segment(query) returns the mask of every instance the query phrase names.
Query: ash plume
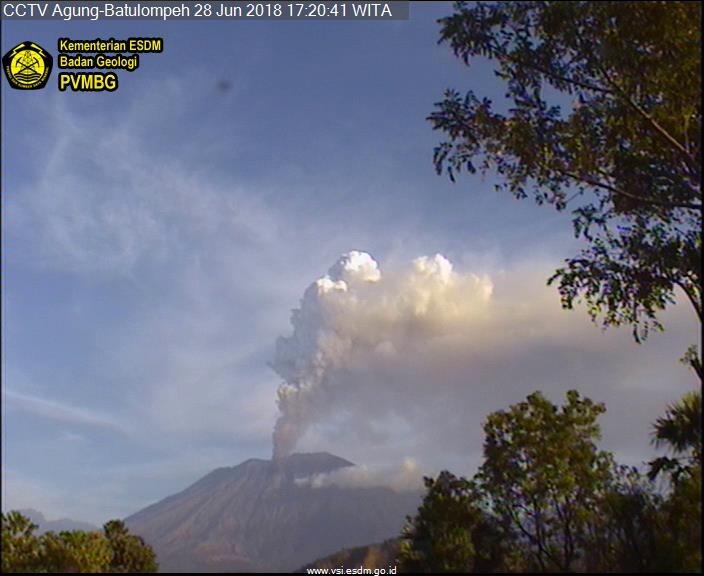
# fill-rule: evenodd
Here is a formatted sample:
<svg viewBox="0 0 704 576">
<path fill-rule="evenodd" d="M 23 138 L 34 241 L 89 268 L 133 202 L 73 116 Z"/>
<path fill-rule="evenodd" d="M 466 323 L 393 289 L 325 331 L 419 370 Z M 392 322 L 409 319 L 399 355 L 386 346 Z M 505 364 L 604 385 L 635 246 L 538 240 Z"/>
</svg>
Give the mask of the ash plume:
<svg viewBox="0 0 704 576">
<path fill-rule="evenodd" d="M 383 396 L 384 378 L 351 377 L 371 366 L 410 356 L 426 344 L 462 331 L 485 312 L 493 287 L 489 277 L 457 274 L 448 260 L 441 255 L 416 258 L 408 268 L 383 275 L 376 261 L 366 252 L 352 251 L 340 257 L 324 276 L 312 283 L 305 292 L 299 307 L 293 311 L 291 319 L 293 334 L 278 339 L 272 368 L 284 380 L 277 391 L 279 414 L 273 434 L 273 457 L 278 460 L 291 454 L 299 440 L 312 425 L 344 408 L 346 402 L 353 398 L 375 404 L 375 396 Z"/>
</svg>

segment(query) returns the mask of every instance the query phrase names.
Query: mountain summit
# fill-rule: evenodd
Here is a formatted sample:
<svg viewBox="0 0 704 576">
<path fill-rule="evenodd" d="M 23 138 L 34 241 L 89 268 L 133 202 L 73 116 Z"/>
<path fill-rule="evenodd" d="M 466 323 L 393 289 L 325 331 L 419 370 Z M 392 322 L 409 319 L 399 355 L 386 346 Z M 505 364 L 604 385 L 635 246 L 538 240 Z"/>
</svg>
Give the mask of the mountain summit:
<svg viewBox="0 0 704 576">
<path fill-rule="evenodd" d="M 290 570 L 340 549 L 363 545 L 397 536 L 407 514 L 412 514 L 419 503 L 419 493 L 399 492 L 383 487 L 346 487 L 334 485 L 315 487 L 303 480 L 354 465 L 345 459 L 326 453 L 301 453 L 277 460 L 250 459 L 236 466 L 216 469 L 184 490 L 142 510 L 125 519 L 130 530 L 144 538 L 156 551 L 162 571 L 223 571 Z"/>
</svg>

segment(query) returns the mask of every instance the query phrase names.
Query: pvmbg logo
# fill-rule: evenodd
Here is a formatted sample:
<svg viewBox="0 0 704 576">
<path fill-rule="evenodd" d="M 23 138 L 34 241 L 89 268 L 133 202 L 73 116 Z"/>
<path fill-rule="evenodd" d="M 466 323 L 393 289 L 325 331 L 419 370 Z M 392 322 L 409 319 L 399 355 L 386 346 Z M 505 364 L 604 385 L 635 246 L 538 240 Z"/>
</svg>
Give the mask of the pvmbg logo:
<svg viewBox="0 0 704 576">
<path fill-rule="evenodd" d="M 16 46 L 3 56 L 2 63 L 5 74 L 11 87 L 22 90 L 34 90 L 43 88 L 47 84 L 54 60 L 50 54 L 38 45 L 30 41 L 25 41 Z"/>
</svg>

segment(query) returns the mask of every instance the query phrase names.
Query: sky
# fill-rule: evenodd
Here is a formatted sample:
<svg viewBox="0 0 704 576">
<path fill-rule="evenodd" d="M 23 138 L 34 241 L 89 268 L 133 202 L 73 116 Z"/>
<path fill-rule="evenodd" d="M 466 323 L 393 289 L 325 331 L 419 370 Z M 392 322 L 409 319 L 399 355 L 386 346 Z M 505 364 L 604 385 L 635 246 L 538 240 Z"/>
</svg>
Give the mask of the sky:
<svg viewBox="0 0 704 576">
<path fill-rule="evenodd" d="M 557 403 L 571 387 L 606 405 L 602 446 L 624 463 L 639 464 L 655 455 L 648 438 L 650 423 L 695 382 L 678 359 L 699 336 L 693 315 L 683 302 L 663 315 L 666 331 L 637 346 L 626 329 L 604 331 L 590 322 L 584 309 L 562 311 L 555 288 L 544 285 L 551 272 L 581 247 L 573 238 L 569 216 L 495 192 L 493 176 L 464 176 L 454 184 L 435 173 L 431 153 L 442 138 L 425 119 L 446 89 L 473 90 L 500 103 L 504 90 L 487 62 L 465 66 L 439 40 L 438 18 L 451 13 L 450 3 L 413 3 L 408 22 L 76 22 L 2 21 L 2 52 L 29 38 L 55 54 L 57 38 L 162 36 L 164 53 L 142 55 L 139 70 L 121 73 L 116 93 L 58 92 L 54 75 L 46 89 L 22 93 L 2 82 L 2 509 L 35 507 L 49 518 L 67 517 L 99 523 L 128 515 L 183 488 L 218 466 L 232 466 L 251 457 L 270 458 L 281 376 L 276 342 L 295 337 L 290 311 L 302 306 L 309 288 L 349 251 L 370 253 L 385 280 L 377 294 L 365 295 L 373 311 L 376 296 L 403 303 L 416 275 L 432 283 L 444 264 L 425 274 L 422 263 L 447 261 L 458 286 L 467 286 L 467 302 L 477 302 L 448 331 L 445 324 L 398 335 L 399 321 L 391 319 L 387 342 L 354 354 L 335 376 L 341 387 L 297 442 L 296 450 L 328 450 L 369 470 L 436 472 L 444 468 L 470 475 L 481 461 L 482 423 L 486 415 L 540 390 Z M 452 290 L 441 303 L 463 310 L 463 293 Z M 369 327 L 350 312 L 344 328 L 356 333 Z M 492 288 L 483 293 L 473 278 Z"/>
</svg>

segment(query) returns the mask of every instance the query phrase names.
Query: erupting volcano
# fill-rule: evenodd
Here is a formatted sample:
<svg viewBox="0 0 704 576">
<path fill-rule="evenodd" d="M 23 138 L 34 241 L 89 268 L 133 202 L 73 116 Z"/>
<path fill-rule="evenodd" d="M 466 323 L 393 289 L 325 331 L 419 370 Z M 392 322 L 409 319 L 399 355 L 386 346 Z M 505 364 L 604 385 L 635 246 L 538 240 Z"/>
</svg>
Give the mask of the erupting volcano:
<svg viewBox="0 0 704 576">
<path fill-rule="evenodd" d="M 138 512 L 125 520 L 131 529 L 155 548 L 162 571 L 202 571 L 293 570 L 315 559 L 348 547 L 363 545 L 397 536 L 407 515 L 413 513 L 419 502 L 419 493 L 399 492 L 383 487 L 352 488 L 333 485 L 318 485 L 307 481 L 352 466 L 351 462 L 327 453 L 299 453 L 274 461 L 251 459 L 233 467 L 216 469 L 186 489 Z"/>
</svg>

